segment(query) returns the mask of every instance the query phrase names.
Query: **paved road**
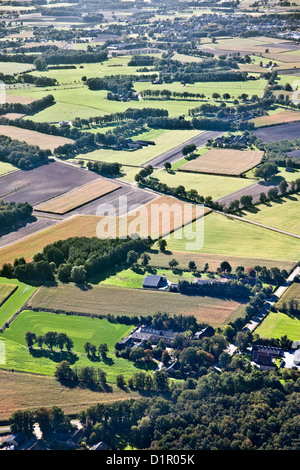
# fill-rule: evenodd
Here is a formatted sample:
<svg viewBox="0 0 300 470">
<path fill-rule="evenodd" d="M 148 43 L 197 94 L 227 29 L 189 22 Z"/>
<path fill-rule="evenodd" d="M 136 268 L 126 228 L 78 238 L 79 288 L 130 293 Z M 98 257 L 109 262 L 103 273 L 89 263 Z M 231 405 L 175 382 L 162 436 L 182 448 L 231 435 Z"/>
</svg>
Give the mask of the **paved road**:
<svg viewBox="0 0 300 470">
<path fill-rule="evenodd" d="M 273 305 L 275 305 L 282 296 L 286 291 L 293 281 L 296 276 L 300 274 L 300 268 L 298 265 L 289 276 L 286 281 L 283 285 L 277 288 L 272 297 L 268 300 L 266 302 L 260 311 L 255 318 L 250 321 L 244 328 L 244 330 L 248 330 L 252 332 L 261 322 L 265 318 L 269 312 Z"/>
<path fill-rule="evenodd" d="M 194 143 L 198 148 L 206 144 L 208 140 L 213 139 L 224 133 L 219 131 L 205 131 L 180 145 L 165 153 L 157 157 L 143 165 L 144 166 L 151 165 L 156 168 L 162 168 L 166 162 L 173 163 L 183 157 L 182 152 L 182 148 L 186 145 Z"/>
</svg>

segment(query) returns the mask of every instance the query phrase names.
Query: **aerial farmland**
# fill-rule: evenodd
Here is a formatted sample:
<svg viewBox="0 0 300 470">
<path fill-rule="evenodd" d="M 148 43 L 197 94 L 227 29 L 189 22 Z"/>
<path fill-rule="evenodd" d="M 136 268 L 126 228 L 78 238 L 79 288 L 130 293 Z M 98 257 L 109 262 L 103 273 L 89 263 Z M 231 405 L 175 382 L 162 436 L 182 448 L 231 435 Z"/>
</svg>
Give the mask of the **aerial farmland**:
<svg viewBox="0 0 300 470">
<path fill-rule="evenodd" d="M 105 0 L 67 2 L 47 0 L 2 1 L 0 8 L 0 379 L 0 450 L 104 450 L 136 452 L 222 450 L 300 450 L 297 430 L 300 365 L 300 306 L 299 302 L 300 260 L 300 105 L 299 101 L 300 65 L 300 2 L 254 2 L 243 0 L 237 2 Z"/>
</svg>

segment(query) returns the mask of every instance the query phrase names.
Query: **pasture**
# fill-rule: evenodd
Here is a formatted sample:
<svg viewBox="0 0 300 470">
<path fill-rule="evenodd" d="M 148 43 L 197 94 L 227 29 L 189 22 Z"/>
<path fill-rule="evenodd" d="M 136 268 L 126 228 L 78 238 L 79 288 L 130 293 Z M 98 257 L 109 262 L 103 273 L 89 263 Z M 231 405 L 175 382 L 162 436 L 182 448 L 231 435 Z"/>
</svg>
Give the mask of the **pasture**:
<svg viewBox="0 0 300 470">
<path fill-rule="evenodd" d="M 204 216 L 204 244 L 202 248 L 194 251 L 201 253 L 222 255 L 226 257 L 229 255 L 248 258 L 257 258 L 275 260 L 279 260 L 298 261 L 300 257 L 300 240 L 271 230 L 234 219 L 222 214 L 212 213 Z M 171 251 L 187 251 L 187 241 L 184 237 L 176 239 L 176 230 L 167 242 L 167 249 Z M 192 229 L 195 230 L 195 222 L 193 222 Z M 190 250 L 190 258 L 194 254 Z"/>
<path fill-rule="evenodd" d="M 295 317 L 291 317 L 287 315 L 280 312 L 270 312 L 260 325 L 256 328 L 255 332 L 262 338 L 280 338 L 286 334 L 289 340 L 295 341 L 300 339 L 300 319 Z"/>
<path fill-rule="evenodd" d="M 151 145 L 137 150 L 123 150 L 101 149 L 86 153 L 80 154 L 75 158 L 78 160 L 85 160 L 98 161 L 112 163 L 117 162 L 126 166 L 140 166 L 180 145 L 184 146 L 185 142 L 202 133 L 201 131 L 193 130 L 171 130 L 167 131 L 163 130 L 159 130 L 155 132 L 149 131 L 134 137 L 134 140 L 151 140 L 155 142 L 155 146 Z"/>
<path fill-rule="evenodd" d="M 50 201 L 36 207 L 35 206 L 35 210 L 43 212 L 47 212 L 57 214 L 64 214 L 73 210 L 87 203 L 99 198 L 116 190 L 120 188 L 120 185 L 117 184 L 103 178 L 98 178 L 98 179 L 83 186 L 70 192 L 65 194 L 61 197 L 50 200 Z"/>
<path fill-rule="evenodd" d="M 33 146 L 37 146 L 43 149 L 49 149 L 53 152 L 56 148 L 62 145 L 75 143 L 72 139 L 56 136 L 45 134 L 35 131 L 21 128 L 13 126 L 0 125 L 0 135 L 4 135 L 9 137 L 13 139 L 21 141 Z"/>
<path fill-rule="evenodd" d="M 297 194 L 293 194 L 280 199 L 276 202 L 271 201 L 266 204 L 260 204 L 255 207 L 255 211 L 243 211 L 243 217 L 263 224 L 272 227 L 286 231 L 300 236 L 300 222 L 299 218 L 300 204 L 300 196 Z"/>
<path fill-rule="evenodd" d="M 188 172 L 174 171 L 167 171 L 163 169 L 154 173 L 150 177 L 157 179 L 171 187 L 176 187 L 180 185 L 184 186 L 186 190 L 194 189 L 197 190 L 200 195 L 206 196 L 210 196 L 215 200 L 237 191 L 248 187 L 252 185 L 254 182 L 248 179 L 217 175 L 212 175 Z"/>
<path fill-rule="evenodd" d="M 159 312 L 165 312 L 171 315 L 194 315 L 199 322 L 206 322 L 214 326 L 223 326 L 238 313 L 240 313 L 243 305 L 234 300 L 195 296 L 185 296 L 178 293 L 110 286 L 106 285 L 91 285 L 84 289 L 71 284 L 67 285 L 58 284 L 58 286 L 50 287 L 40 287 L 28 303 L 29 307 L 41 310 L 48 309 L 94 316 L 118 315 L 135 316 L 153 315 Z"/>
<path fill-rule="evenodd" d="M 0 176 L 6 175 L 6 174 L 17 171 L 19 169 L 9 163 L 4 162 L 0 162 Z"/>
<path fill-rule="evenodd" d="M 282 306 L 284 302 L 288 305 L 288 304 L 291 299 L 295 300 L 300 301 L 300 285 L 296 282 L 294 282 L 282 296 L 276 305 L 277 308 L 280 312 Z"/>
<path fill-rule="evenodd" d="M 263 156 L 264 152 L 262 151 L 249 150 L 245 151 L 229 149 L 211 149 L 202 156 L 192 160 L 186 163 L 182 166 L 180 166 L 179 171 L 183 171 L 225 175 L 238 176 L 259 164 Z"/>
<path fill-rule="evenodd" d="M 2 283 L 0 283 L 0 307 L 5 303 L 7 299 L 11 296 L 18 287 L 17 285 Z"/>
<path fill-rule="evenodd" d="M 6 364 L 0 365 L 1 369 L 11 369 L 45 375 L 54 375 L 56 365 L 63 360 L 68 360 L 72 365 L 81 366 L 92 366 L 101 368 L 107 375 L 107 382 L 115 383 L 117 375 L 121 373 L 128 379 L 137 369 L 134 363 L 121 358 L 117 358 L 114 354 L 114 344 L 131 331 L 132 325 L 127 325 L 116 323 L 111 323 L 105 319 L 96 319 L 79 316 L 59 315 L 48 312 L 35 312 L 23 310 L 13 322 L 1 335 L 1 340 L 5 342 L 6 358 Z M 34 346 L 32 352 L 28 350 L 25 339 L 25 331 L 33 331 L 37 335 L 42 335 L 49 331 L 64 332 L 74 341 L 73 354 L 65 350 L 61 352 L 58 348 L 54 348 L 52 352 L 44 346 L 41 350 L 38 346 Z M 106 361 L 100 360 L 90 360 L 84 350 L 84 345 L 87 341 L 98 346 L 105 342 L 109 350 Z"/>
<path fill-rule="evenodd" d="M 0 278 L 0 291 L 4 297 L 4 291 L 5 289 L 7 293 L 7 287 L 4 287 L 9 285 L 10 295 L 6 297 L 6 301 L 2 296 L 2 302 L 0 305 L 0 328 L 19 310 L 33 293 L 35 291 L 35 287 L 25 284 L 17 280 L 13 279 Z"/>
</svg>

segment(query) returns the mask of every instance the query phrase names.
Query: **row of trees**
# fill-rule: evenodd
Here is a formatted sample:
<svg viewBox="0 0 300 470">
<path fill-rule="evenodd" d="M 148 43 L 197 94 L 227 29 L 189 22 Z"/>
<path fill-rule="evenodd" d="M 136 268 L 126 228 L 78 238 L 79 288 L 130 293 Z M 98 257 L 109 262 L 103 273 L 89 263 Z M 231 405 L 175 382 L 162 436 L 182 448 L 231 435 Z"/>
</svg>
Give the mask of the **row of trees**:
<svg viewBox="0 0 300 470">
<path fill-rule="evenodd" d="M 30 115 L 41 111 L 50 106 L 54 104 L 55 101 L 53 95 L 48 95 L 38 100 L 34 100 L 33 102 L 27 104 L 17 103 L 5 103 L 0 105 L 0 114 L 13 113 L 17 113 Z"/>
<path fill-rule="evenodd" d="M 62 352 L 64 347 L 66 347 L 66 349 L 69 353 L 71 351 L 74 345 L 73 340 L 64 333 L 58 333 L 54 331 L 50 331 L 44 334 L 45 335 L 40 335 L 36 336 L 35 332 L 30 331 L 26 331 L 25 337 L 26 343 L 30 350 L 36 343 L 40 349 L 44 344 L 49 347 L 52 352 L 54 347 L 58 347 Z"/>
</svg>

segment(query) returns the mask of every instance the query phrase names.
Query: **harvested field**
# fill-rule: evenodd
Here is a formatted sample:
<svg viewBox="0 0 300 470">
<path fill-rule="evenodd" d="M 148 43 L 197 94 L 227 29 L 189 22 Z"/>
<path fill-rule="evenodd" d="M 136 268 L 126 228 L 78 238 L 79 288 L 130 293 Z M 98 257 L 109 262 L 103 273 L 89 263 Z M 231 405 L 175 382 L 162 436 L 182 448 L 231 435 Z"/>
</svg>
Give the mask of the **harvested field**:
<svg viewBox="0 0 300 470">
<path fill-rule="evenodd" d="M 245 151 L 228 149 L 211 149 L 211 150 L 199 157 L 186 163 L 178 169 L 180 171 L 184 171 L 204 173 L 215 174 L 220 174 L 232 176 L 237 176 L 253 168 L 260 163 L 264 153 L 263 151 L 254 151 L 250 150 Z"/>
<path fill-rule="evenodd" d="M 290 110 L 286 110 L 266 116 L 262 116 L 249 121 L 254 123 L 255 127 L 260 127 L 273 125 L 286 123 L 300 121 L 300 113 L 296 111 Z"/>
<path fill-rule="evenodd" d="M 276 141 L 280 140 L 287 139 L 291 140 L 299 138 L 300 130 L 300 124 L 298 121 L 297 123 L 279 124 L 279 125 L 258 129 L 253 131 L 253 134 L 258 138 L 264 142 Z"/>
<path fill-rule="evenodd" d="M 192 253 L 181 251 L 167 251 L 163 253 L 157 250 L 151 250 L 149 254 L 151 258 L 151 266 L 162 268 L 169 268 L 169 261 L 176 259 L 179 269 L 188 269 L 188 265 L 191 260 L 195 262 L 198 269 L 203 270 L 206 263 L 208 263 L 210 271 L 215 272 L 224 260 L 228 261 L 234 271 L 237 266 L 242 266 L 246 269 L 250 267 L 259 266 L 257 265 L 268 267 L 266 268 L 277 267 L 280 269 L 285 269 L 289 272 L 294 268 L 295 262 L 282 260 L 258 258 L 235 256 L 231 255 L 230 253 L 226 255 L 221 255 L 210 253 L 202 253 L 192 252 Z"/>
<path fill-rule="evenodd" d="M 0 283 L 0 306 L 4 304 L 9 297 L 14 293 L 18 286 L 16 285 L 10 284 Z"/>
<path fill-rule="evenodd" d="M 13 103 L 19 103 L 25 105 L 30 104 L 35 101 L 35 99 L 31 97 L 27 96 L 18 95 L 6 93 L 6 103 L 12 104 Z"/>
<path fill-rule="evenodd" d="M 42 149 L 49 149 L 53 152 L 56 148 L 67 143 L 71 144 L 75 142 L 72 139 L 56 136 L 45 134 L 38 132 L 13 126 L 0 125 L 0 135 L 4 135 L 16 140 L 22 141 L 27 143 L 27 144 L 40 147 Z"/>
<path fill-rule="evenodd" d="M 137 233 L 141 236 L 151 236 L 154 240 L 162 236 L 166 236 L 185 225 L 201 217 L 210 211 L 209 209 L 187 203 L 172 197 L 167 196 L 163 196 L 157 198 L 143 206 L 139 207 L 137 211 L 130 212 L 126 217 L 126 221 L 123 217 L 119 218 L 118 234 L 122 233 L 123 222 L 124 223 L 129 235 L 133 233 Z"/>
<path fill-rule="evenodd" d="M 103 178 L 99 178 L 92 182 L 87 184 L 80 188 L 74 190 L 58 198 L 50 200 L 50 201 L 36 207 L 35 206 L 35 210 L 43 212 L 47 212 L 57 214 L 64 214 L 74 209 L 103 196 L 112 192 L 120 188 L 120 185 L 117 184 Z"/>
<path fill-rule="evenodd" d="M 16 242 L 1 249 L 0 250 L 0 266 L 7 262 L 12 263 L 16 258 L 23 257 L 28 261 L 32 260 L 32 257 L 38 252 L 42 251 L 45 246 L 59 240 L 67 239 L 67 238 L 75 236 L 83 236 L 91 237 L 96 236 L 96 229 L 99 222 L 100 218 L 95 216 L 75 216 L 55 225 Z"/>
<path fill-rule="evenodd" d="M 39 288 L 29 301 L 28 306 L 36 309 L 45 310 L 49 309 L 88 315 L 95 315 L 104 316 L 109 314 L 116 315 L 145 315 L 154 314 L 158 312 L 166 312 L 170 314 L 185 315 L 194 315 L 198 321 L 207 322 L 214 326 L 226 325 L 236 309 L 242 305 L 237 301 L 206 297 L 190 296 L 184 296 L 180 294 L 160 291 L 136 289 L 108 286 L 93 286 L 92 288 L 82 289 L 73 285 L 59 285 L 56 287 L 43 287 Z"/>
<path fill-rule="evenodd" d="M 62 385 L 53 377 L 40 375 L 0 370 L 0 388 L 6 390 L 6 394 L 1 394 L 0 401 L 0 420 L 8 420 L 13 413 L 18 410 L 35 409 L 42 407 L 50 408 L 54 406 L 58 406 L 63 409 L 66 414 L 76 414 L 93 404 L 104 403 L 104 404 L 132 398 L 140 398 L 139 393 L 131 390 L 123 390 L 113 385 L 112 392 L 99 392 L 86 388 L 77 387 L 73 389 Z"/>
</svg>

